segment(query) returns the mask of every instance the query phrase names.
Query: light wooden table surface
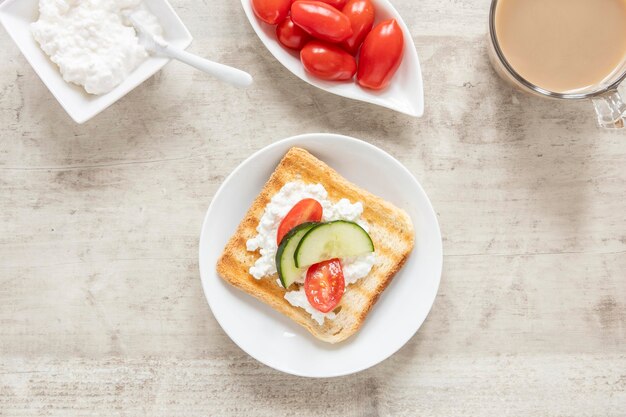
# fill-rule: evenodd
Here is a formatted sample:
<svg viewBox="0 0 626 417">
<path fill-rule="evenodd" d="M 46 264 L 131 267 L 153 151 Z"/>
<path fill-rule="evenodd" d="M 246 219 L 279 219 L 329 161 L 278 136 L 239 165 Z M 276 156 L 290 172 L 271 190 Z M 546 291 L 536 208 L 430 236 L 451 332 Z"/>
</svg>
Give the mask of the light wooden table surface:
<svg viewBox="0 0 626 417">
<path fill-rule="evenodd" d="M 107 416 L 461 416 L 626 416 L 626 134 L 597 130 L 589 103 L 553 103 L 523 96 L 500 81 L 488 65 L 485 39 L 488 0 L 394 0 L 412 32 L 421 59 L 425 82 L 426 112 L 421 120 L 333 96 L 302 83 L 277 63 L 256 38 L 236 0 L 176 0 L 172 3 L 196 39 L 189 50 L 251 71 L 257 83 L 245 92 L 225 86 L 177 62 L 173 63 L 101 115 L 81 127 L 71 122 L 4 32 L 0 33 L 0 382 L 0 416 L 88 415 Z M 392 153 L 416 175 L 433 201 L 442 228 L 445 257 L 441 287 L 432 312 L 416 336 L 395 356 L 360 374 L 331 380 L 310 380 L 285 375 L 261 365 L 235 346 L 215 322 L 200 287 L 197 254 L 198 236 L 204 214 L 219 184 L 247 155 L 283 137 L 319 130 L 360 137 Z"/>
</svg>

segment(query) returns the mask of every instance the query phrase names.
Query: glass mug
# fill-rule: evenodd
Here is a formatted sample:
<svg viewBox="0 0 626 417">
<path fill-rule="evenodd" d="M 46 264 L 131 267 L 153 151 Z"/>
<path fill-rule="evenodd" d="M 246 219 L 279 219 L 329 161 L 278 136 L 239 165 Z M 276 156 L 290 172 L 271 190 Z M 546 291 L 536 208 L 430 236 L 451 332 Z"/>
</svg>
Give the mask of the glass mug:
<svg viewBox="0 0 626 417">
<path fill-rule="evenodd" d="M 593 103 L 596 111 L 598 124 L 603 128 L 618 129 L 626 127 L 626 105 L 616 88 L 626 79 L 626 60 L 606 79 L 600 83 L 572 93 L 561 93 L 550 91 L 533 84 L 524 78 L 509 64 L 500 47 L 496 33 L 496 10 L 499 0 L 492 0 L 489 18 L 489 58 L 496 72 L 505 80 L 522 91 L 533 95 L 555 99 L 576 100 L 590 99 Z"/>
</svg>

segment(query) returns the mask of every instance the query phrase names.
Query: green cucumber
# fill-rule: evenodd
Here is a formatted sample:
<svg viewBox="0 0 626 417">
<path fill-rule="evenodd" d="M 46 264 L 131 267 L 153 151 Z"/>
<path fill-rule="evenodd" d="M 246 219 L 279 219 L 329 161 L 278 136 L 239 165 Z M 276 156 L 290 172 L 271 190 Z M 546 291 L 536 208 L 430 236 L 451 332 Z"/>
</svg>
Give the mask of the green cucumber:
<svg viewBox="0 0 626 417">
<path fill-rule="evenodd" d="M 276 257 L 276 265 L 279 278 L 284 288 L 286 289 L 296 280 L 300 277 L 303 271 L 295 266 L 294 253 L 301 239 L 307 232 L 318 224 L 314 222 L 307 222 L 299 225 L 290 230 L 283 238 L 277 250 Z"/>
<path fill-rule="evenodd" d="M 356 256 L 368 253 L 374 251 L 374 245 L 368 233 L 360 226 L 357 223 L 340 220 L 317 224 L 305 233 L 300 240 L 294 253 L 295 268 L 301 268 L 330 259 Z"/>
</svg>

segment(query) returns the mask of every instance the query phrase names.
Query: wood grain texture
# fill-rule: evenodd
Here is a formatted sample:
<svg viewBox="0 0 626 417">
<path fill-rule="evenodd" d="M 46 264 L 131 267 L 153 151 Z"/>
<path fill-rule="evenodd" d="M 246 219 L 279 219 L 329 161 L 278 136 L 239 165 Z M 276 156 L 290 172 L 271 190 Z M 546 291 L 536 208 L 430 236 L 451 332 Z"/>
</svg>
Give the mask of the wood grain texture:
<svg viewBox="0 0 626 417">
<path fill-rule="evenodd" d="M 488 65 L 485 40 L 488 0 L 393 2 L 411 29 L 423 67 L 427 111 L 421 120 L 330 95 L 303 84 L 279 65 L 256 38 L 237 1 L 176 0 L 171 2 L 196 39 L 189 50 L 250 71 L 257 82 L 245 92 L 228 87 L 175 62 L 86 125 L 75 125 L 54 100 L 5 33 L 0 33 L 0 346 L 0 416 L 90 415 L 95 416 L 274 416 L 278 415 L 329 416 L 626 416 L 626 134 L 597 130 L 589 103 L 552 103 L 521 95 L 500 81 Z M 228 339 L 212 316 L 202 294 L 196 257 L 199 231 L 206 208 L 224 177 L 251 153 L 285 136 L 316 131 L 342 133 L 362 138 L 392 153 L 416 175 L 430 196 L 441 222 L 445 257 L 442 283 L 434 308 L 420 331 L 400 352 L 378 366 L 357 375 L 329 380 L 310 380 L 283 375 L 252 360 Z"/>
</svg>

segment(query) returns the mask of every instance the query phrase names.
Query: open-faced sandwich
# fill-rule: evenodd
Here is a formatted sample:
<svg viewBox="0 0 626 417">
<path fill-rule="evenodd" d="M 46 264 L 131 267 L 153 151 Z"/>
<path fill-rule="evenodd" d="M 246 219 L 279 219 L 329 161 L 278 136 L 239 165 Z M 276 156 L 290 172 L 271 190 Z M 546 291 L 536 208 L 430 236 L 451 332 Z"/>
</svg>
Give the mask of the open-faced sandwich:
<svg viewBox="0 0 626 417">
<path fill-rule="evenodd" d="M 217 271 L 227 282 L 268 304 L 304 327 L 318 339 L 332 343 L 343 341 L 358 331 L 375 302 L 407 259 L 414 245 L 414 232 L 410 218 L 404 211 L 349 182 L 332 169 L 303 149 L 293 147 L 283 158 L 227 244 L 217 264 Z"/>
</svg>

